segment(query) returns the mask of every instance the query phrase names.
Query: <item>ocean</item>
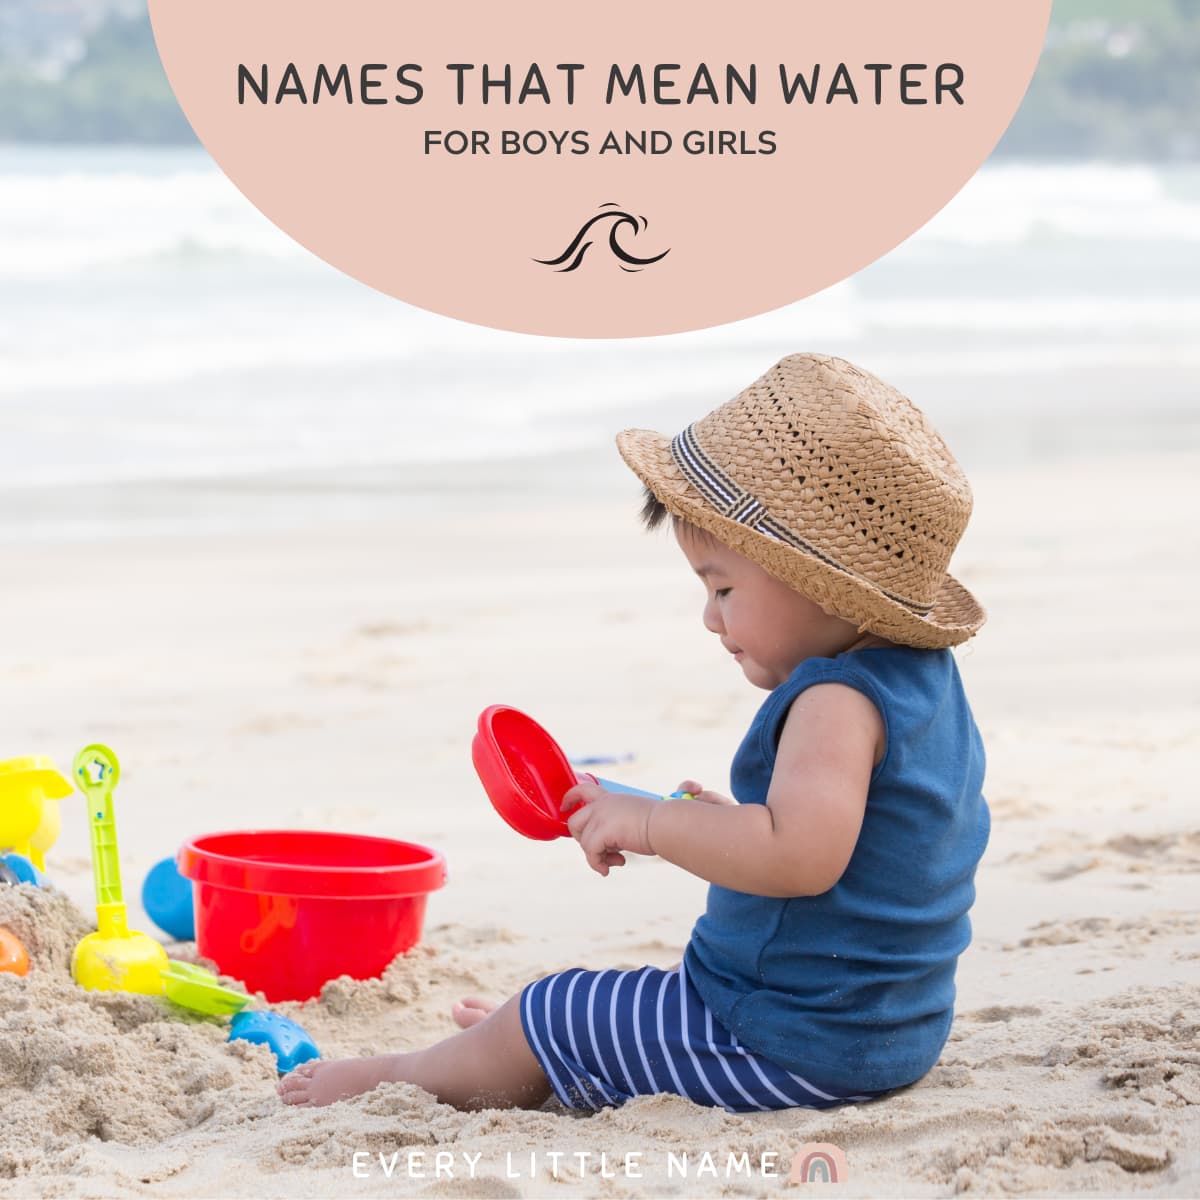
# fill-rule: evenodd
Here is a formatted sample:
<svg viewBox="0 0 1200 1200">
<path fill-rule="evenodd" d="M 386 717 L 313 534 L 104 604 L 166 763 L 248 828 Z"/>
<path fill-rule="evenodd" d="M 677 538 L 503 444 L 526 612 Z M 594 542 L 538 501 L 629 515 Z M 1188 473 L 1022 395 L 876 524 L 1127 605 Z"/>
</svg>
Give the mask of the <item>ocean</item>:
<svg viewBox="0 0 1200 1200">
<path fill-rule="evenodd" d="M 1200 168 L 1185 167 L 987 164 L 938 216 L 885 258 L 834 288 L 768 314 L 690 335 L 616 341 L 550 339 L 476 327 L 413 308 L 345 277 L 279 232 L 233 187 L 201 149 L 18 147 L 0 147 L 0 540 L 88 538 L 284 527 L 392 515 L 432 503 L 474 503 L 491 487 L 518 499 L 534 477 L 581 489 L 606 486 L 621 470 L 585 469 L 628 423 L 673 430 L 733 393 L 785 352 L 817 350 L 844 355 L 901 387 L 929 412 L 967 468 L 1036 456 L 1186 450 L 1200 446 Z"/>
</svg>

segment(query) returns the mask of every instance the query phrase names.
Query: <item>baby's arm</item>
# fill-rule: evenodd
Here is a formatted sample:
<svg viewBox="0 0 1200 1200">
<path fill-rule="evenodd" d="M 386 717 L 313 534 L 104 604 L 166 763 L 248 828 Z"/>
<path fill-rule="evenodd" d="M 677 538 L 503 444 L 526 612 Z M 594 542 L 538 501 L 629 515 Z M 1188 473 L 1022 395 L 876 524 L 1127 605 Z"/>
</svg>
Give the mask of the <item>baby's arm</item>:
<svg viewBox="0 0 1200 1200">
<path fill-rule="evenodd" d="M 766 805 L 750 804 L 731 806 L 685 800 L 655 801 L 586 790 L 587 804 L 575 811 L 568 822 L 594 868 L 606 875 L 610 866 L 623 864 L 622 852 L 655 853 L 709 882 L 737 891 L 779 897 L 818 894 L 832 888 L 846 868 L 861 828 L 871 772 L 883 755 L 885 735 L 881 716 L 869 699 L 846 685 L 830 683 L 807 688 L 794 702 L 784 724 Z M 585 797 L 573 788 L 567 802 L 576 803 Z"/>
</svg>

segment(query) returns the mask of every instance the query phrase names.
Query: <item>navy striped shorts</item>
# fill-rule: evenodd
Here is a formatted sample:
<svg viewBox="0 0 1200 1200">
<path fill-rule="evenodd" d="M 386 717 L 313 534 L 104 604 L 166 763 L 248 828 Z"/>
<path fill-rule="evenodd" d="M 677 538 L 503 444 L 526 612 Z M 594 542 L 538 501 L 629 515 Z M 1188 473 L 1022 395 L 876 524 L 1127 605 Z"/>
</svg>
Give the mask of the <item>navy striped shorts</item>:
<svg viewBox="0 0 1200 1200">
<path fill-rule="evenodd" d="M 636 1095 L 674 1093 L 700 1104 L 740 1112 L 798 1107 L 819 1108 L 872 1098 L 878 1094 L 838 1095 L 747 1050 L 713 1017 L 691 982 L 682 963 L 673 972 L 647 966 L 638 970 L 589 972 L 579 968 L 545 977 L 527 986 L 522 993 L 520 1011 L 525 1036 L 561 1103 L 574 1110 L 619 1106 Z"/>
</svg>

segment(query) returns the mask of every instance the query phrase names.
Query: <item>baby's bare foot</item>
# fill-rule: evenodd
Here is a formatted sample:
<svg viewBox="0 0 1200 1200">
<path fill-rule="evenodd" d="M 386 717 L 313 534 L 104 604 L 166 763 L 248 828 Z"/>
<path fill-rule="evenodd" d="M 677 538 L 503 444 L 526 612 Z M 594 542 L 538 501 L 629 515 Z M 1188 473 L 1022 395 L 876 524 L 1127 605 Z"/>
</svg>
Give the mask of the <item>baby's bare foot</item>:
<svg viewBox="0 0 1200 1200">
<path fill-rule="evenodd" d="M 399 1055 L 381 1055 L 370 1057 L 324 1061 L 314 1060 L 301 1065 L 282 1079 L 277 1086 L 278 1094 L 285 1104 L 300 1106 L 323 1106 L 373 1090 L 381 1082 L 399 1080 Z"/>
<path fill-rule="evenodd" d="M 452 1009 L 452 1014 L 455 1021 L 461 1028 L 465 1029 L 477 1024 L 485 1019 L 498 1005 L 476 996 L 468 996 L 454 1005 Z"/>
</svg>

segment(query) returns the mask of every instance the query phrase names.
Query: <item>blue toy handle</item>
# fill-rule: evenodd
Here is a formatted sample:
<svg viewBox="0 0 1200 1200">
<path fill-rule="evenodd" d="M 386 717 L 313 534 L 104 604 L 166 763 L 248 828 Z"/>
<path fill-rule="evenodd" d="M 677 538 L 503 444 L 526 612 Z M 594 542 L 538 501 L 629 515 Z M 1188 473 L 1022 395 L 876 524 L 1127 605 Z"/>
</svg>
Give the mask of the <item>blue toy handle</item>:
<svg viewBox="0 0 1200 1200">
<path fill-rule="evenodd" d="M 673 792 L 669 796 L 632 787 L 608 780 L 596 777 L 596 783 L 605 790 L 609 792 L 636 795 L 656 799 L 668 799 L 691 798 L 689 794 L 680 792 Z"/>
</svg>

